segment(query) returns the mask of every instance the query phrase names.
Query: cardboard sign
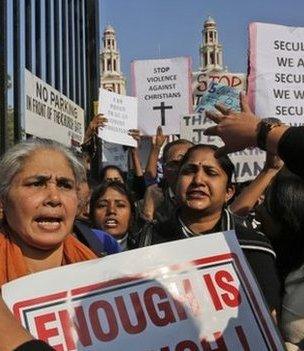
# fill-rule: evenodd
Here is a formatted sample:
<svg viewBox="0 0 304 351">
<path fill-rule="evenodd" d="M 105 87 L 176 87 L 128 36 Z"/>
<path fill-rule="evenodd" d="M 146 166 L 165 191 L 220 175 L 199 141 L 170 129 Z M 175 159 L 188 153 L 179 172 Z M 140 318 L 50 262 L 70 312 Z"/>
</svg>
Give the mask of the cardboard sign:
<svg viewBox="0 0 304 351">
<path fill-rule="evenodd" d="M 123 146 L 118 144 L 110 143 L 103 141 L 102 148 L 102 158 L 103 166 L 112 165 L 119 167 L 122 171 L 127 172 L 128 170 L 128 150 L 125 150 Z"/>
<path fill-rule="evenodd" d="M 11 282 L 2 287 L 3 298 L 15 315 L 34 336 L 46 341 L 57 350 L 94 350 L 115 351 L 119 350 L 146 351 L 216 350 L 284 350 L 269 313 L 233 232 L 228 232 L 198 237 L 144 248 L 30 275 Z"/>
<path fill-rule="evenodd" d="M 81 146 L 84 134 L 84 110 L 79 106 L 48 84 L 25 69 L 25 132 L 37 137 L 51 139 L 59 142 L 67 146 Z"/>
<path fill-rule="evenodd" d="M 108 120 L 107 124 L 104 128 L 100 128 L 98 133 L 99 137 L 108 142 L 129 146 L 137 147 L 137 142 L 130 136 L 128 134 L 129 129 L 137 129 L 137 99 L 133 97 L 125 96 L 114 93 L 104 89 L 100 89 L 99 96 L 98 113 L 103 113 Z"/>
<path fill-rule="evenodd" d="M 217 83 L 223 85 L 228 86 L 237 90 L 238 91 L 242 91 L 246 90 L 246 78 L 247 78 L 246 74 L 242 73 L 219 72 L 214 71 L 208 72 L 204 72 L 198 71 L 200 72 L 194 72 L 193 75 L 192 85 L 194 100 L 194 105 L 197 105 L 202 96 L 206 93 L 211 83 Z"/>
<path fill-rule="evenodd" d="M 304 108 L 303 104 L 304 92 L 303 86 L 304 82 L 304 77 L 303 73 L 304 65 L 304 28 L 298 28 L 272 24 L 260 23 L 251 23 L 249 27 L 250 41 L 250 64 L 249 87 L 249 95 L 252 107 L 257 115 L 263 118 L 268 117 L 275 117 L 280 119 L 285 123 L 296 126 L 304 125 Z"/>
<path fill-rule="evenodd" d="M 138 97 L 139 128 L 145 135 L 154 135 L 157 127 L 161 124 L 164 134 L 179 134 L 179 122 L 181 117 L 192 112 L 191 72 L 191 63 L 190 58 L 186 57 L 177 57 L 179 58 L 135 61 L 132 64 L 132 75 L 133 95 Z"/>
</svg>

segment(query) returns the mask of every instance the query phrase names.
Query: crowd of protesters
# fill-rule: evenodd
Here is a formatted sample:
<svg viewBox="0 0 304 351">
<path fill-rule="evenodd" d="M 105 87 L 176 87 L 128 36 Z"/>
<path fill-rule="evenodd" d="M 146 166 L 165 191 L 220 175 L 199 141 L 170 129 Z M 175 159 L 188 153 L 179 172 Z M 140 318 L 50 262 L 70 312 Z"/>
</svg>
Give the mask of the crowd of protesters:
<svg viewBox="0 0 304 351">
<path fill-rule="evenodd" d="M 304 350 L 304 301 L 302 297 L 304 290 L 304 162 L 300 159 L 304 152 L 304 127 L 289 127 L 277 121 L 261 120 L 250 111 L 246 96 L 241 94 L 241 113 L 235 113 L 224 106 L 217 106 L 218 113 L 206 113 L 217 125 L 204 131 L 208 135 L 216 135 L 221 137 L 225 144 L 222 148 L 204 144 L 194 145 L 190 141 L 180 139 L 170 142 L 159 127 L 151 143 L 151 148 L 147 164 L 144 171 L 140 162 L 138 148 L 131 148 L 130 152 L 135 175 L 131 184 L 124 171 L 113 165 L 100 168 L 97 178 L 92 178 L 89 165 L 96 148 L 96 132 L 107 123 L 105 116 L 95 116 L 86 131 L 82 156 L 77 155 L 59 144 L 49 140 L 30 140 L 14 146 L 3 157 L 0 163 L 0 205 L 1 209 L 0 260 L 0 285 L 23 276 L 48 269 L 155 244 L 234 229 L 240 245 L 265 299 L 270 311 L 282 334 L 283 339 L 290 350 Z M 234 181 L 234 166 L 227 154 L 244 148 L 257 146 L 268 152 L 264 170 L 236 196 L 236 185 Z M 49 346 L 32 338 L 14 319 L 2 300 L 0 300 L 0 350 L 51 350 Z M 141 137 L 138 130 L 131 130 L 130 134 L 139 142 Z M 160 180 L 158 169 L 161 161 L 163 173 Z M 9 333 L 4 327 L 9 324 Z"/>
</svg>

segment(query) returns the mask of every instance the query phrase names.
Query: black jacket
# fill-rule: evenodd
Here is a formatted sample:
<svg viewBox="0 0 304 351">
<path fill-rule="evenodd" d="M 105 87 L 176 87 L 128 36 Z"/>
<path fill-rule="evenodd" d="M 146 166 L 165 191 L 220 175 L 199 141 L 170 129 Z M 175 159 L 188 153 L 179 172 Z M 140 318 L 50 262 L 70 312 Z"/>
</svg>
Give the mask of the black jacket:
<svg viewBox="0 0 304 351">
<path fill-rule="evenodd" d="M 278 147 L 278 154 L 285 164 L 290 171 L 298 175 L 304 180 L 304 163 L 302 158 L 304 153 L 304 126 L 299 127 L 290 127 L 282 136 L 279 142 Z"/>
<path fill-rule="evenodd" d="M 281 302 L 280 295 L 280 285 L 275 264 L 275 254 L 269 241 L 263 234 L 252 229 L 243 226 L 239 217 L 231 214 L 228 210 L 224 210 L 221 219 L 209 233 L 203 235 L 212 233 L 230 230 L 235 230 L 238 241 L 253 272 L 270 309 L 280 311 Z M 140 247 L 152 245 L 175 240 L 186 239 L 185 229 L 175 214 L 172 218 L 164 222 L 159 223 L 146 223 L 139 235 L 132 238 L 135 247 Z"/>
</svg>

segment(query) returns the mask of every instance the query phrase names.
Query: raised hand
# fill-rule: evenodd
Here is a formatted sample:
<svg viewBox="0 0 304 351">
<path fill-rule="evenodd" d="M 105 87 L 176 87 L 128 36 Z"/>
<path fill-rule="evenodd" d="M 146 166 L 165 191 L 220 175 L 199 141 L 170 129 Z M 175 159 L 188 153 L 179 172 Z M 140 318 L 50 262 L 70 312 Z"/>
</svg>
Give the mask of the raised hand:
<svg viewBox="0 0 304 351">
<path fill-rule="evenodd" d="M 167 140 L 168 136 L 163 134 L 162 127 L 160 126 L 158 126 L 156 131 L 156 135 L 152 137 L 152 145 L 160 149 L 162 149 L 161 148 L 165 142 Z"/>
<path fill-rule="evenodd" d="M 129 129 L 128 134 L 129 135 L 136 141 L 139 142 L 141 137 L 140 130 L 138 129 Z"/>
<path fill-rule="evenodd" d="M 95 116 L 94 116 L 87 128 L 85 134 L 84 141 L 88 141 L 92 136 L 93 134 L 98 132 L 98 128 L 101 127 L 103 128 L 106 124 L 108 120 L 107 119 L 103 114 L 99 114 Z"/>
<path fill-rule="evenodd" d="M 256 140 L 258 125 L 260 119 L 252 113 L 249 106 L 247 96 L 242 93 L 240 95 L 241 111 L 240 113 L 235 112 L 224 106 L 220 105 L 215 105 L 216 108 L 221 114 L 214 112 L 206 111 L 206 116 L 215 122 L 218 125 L 206 129 L 204 133 L 206 135 L 213 135 L 221 137 L 225 145 L 216 151 L 216 158 L 229 153 L 242 150 L 248 147 L 253 147 L 257 145 Z"/>
</svg>

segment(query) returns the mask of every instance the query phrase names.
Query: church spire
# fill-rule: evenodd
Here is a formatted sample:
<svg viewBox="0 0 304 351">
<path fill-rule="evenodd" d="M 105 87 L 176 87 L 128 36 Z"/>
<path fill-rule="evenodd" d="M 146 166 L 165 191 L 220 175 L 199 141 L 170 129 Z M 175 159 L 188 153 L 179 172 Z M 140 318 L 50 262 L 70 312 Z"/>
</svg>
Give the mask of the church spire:
<svg viewBox="0 0 304 351">
<path fill-rule="evenodd" d="M 100 56 L 101 60 L 101 86 L 105 89 L 112 91 L 116 93 L 124 95 L 126 94 L 125 79 L 121 71 L 120 62 L 120 54 L 118 50 L 116 35 L 115 29 L 109 24 L 105 29 L 103 35 L 103 49 Z"/>
<path fill-rule="evenodd" d="M 215 20 L 209 15 L 207 19 L 204 23 L 204 27 L 202 31 L 202 44 L 200 48 L 200 52 L 201 68 L 202 71 L 211 71 L 216 70 L 220 71 L 223 70 L 223 63 L 222 46 L 220 43 L 219 45 L 217 29 Z"/>
</svg>

